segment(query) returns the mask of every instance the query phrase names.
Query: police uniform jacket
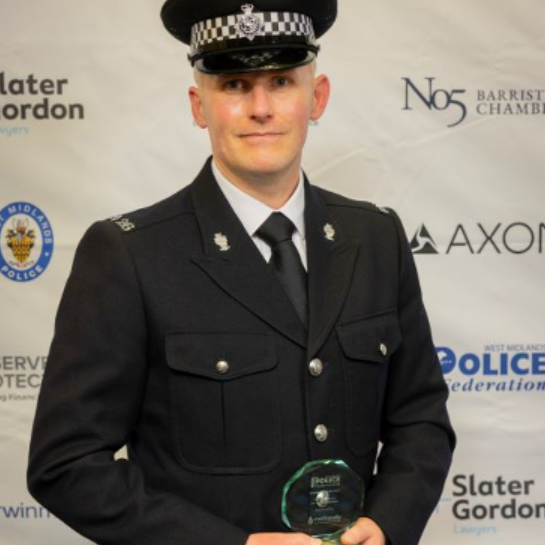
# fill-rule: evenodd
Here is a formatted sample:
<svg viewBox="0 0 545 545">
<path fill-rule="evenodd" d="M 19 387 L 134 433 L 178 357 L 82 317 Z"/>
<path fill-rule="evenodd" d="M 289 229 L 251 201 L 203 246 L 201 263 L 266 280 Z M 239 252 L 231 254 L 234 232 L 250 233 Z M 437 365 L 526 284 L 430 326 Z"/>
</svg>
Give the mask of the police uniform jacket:
<svg viewBox="0 0 545 545">
<path fill-rule="evenodd" d="M 366 484 L 365 514 L 377 521 L 394 545 L 415 545 L 440 495 L 455 443 L 445 407 L 447 393 L 430 334 L 413 259 L 400 222 L 393 211 L 347 199 L 305 183 L 309 306 L 309 331 L 301 324 L 283 289 L 218 188 L 208 162 L 193 183 L 163 202 L 134 213 L 93 224 L 81 241 L 59 309 L 54 336 L 35 419 L 28 472 L 30 492 L 55 515 L 96 543 L 111 545 L 243 545 L 252 531 L 288 531 L 281 519 L 281 489 L 294 472 L 310 460 L 342 459 L 358 472 Z M 126 443 L 130 459 L 114 459 L 114 454 Z M 374 473 L 379 441 L 383 444 Z"/>
</svg>

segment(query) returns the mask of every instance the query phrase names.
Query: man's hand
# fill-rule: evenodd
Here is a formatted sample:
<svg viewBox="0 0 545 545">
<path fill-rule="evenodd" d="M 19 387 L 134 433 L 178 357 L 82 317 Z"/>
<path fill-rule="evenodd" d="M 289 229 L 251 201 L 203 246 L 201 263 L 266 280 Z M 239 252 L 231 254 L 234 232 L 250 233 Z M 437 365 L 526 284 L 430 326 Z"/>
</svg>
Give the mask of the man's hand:
<svg viewBox="0 0 545 545">
<path fill-rule="evenodd" d="M 380 527 L 372 520 L 368 518 L 359 518 L 355 524 L 341 536 L 341 541 L 343 545 L 386 545 L 386 538 Z M 321 545 L 322 541 L 302 533 L 256 533 L 251 534 L 245 545 Z"/>
<path fill-rule="evenodd" d="M 321 545 L 321 540 L 302 533 L 256 533 L 250 535 L 249 539 L 247 540 L 246 545 Z"/>
<path fill-rule="evenodd" d="M 359 518 L 355 524 L 341 536 L 341 541 L 343 545 L 357 545 L 361 544 L 368 545 L 386 545 L 386 538 L 380 527 L 372 520 L 368 518 Z"/>
</svg>

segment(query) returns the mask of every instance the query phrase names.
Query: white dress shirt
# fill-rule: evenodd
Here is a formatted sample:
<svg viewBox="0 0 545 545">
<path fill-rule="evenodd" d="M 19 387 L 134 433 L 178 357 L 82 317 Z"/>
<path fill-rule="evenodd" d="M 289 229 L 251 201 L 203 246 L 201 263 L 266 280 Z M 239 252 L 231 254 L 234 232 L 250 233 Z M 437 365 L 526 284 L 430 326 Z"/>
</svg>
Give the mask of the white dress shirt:
<svg viewBox="0 0 545 545">
<path fill-rule="evenodd" d="M 271 247 L 254 234 L 273 212 L 280 212 L 292 221 L 295 227 L 292 239 L 300 255 L 303 266 L 307 269 L 304 211 L 305 207 L 305 196 L 303 176 L 301 171 L 297 187 L 288 201 L 278 210 L 273 209 L 242 191 L 232 184 L 220 171 L 213 160 L 212 163 L 212 171 L 221 190 L 248 233 L 267 262 L 271 259 Z"/>
</svg>

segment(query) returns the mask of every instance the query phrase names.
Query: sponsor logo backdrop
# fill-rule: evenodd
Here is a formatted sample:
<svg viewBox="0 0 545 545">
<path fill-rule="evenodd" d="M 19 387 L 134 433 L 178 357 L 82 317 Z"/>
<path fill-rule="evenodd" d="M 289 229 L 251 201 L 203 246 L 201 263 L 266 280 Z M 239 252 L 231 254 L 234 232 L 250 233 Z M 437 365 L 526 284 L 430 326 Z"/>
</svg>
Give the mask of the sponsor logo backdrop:
<svg viewBox="0 0 545 545">
<path fill-rule="evenodd" d="M 341 0 L 338 24 L 324 40 L 319 67 L 333 79 L 333 94 L 329 110 L 318 126 L 311 128 L 304 163 L 308 175 L 318 185 L 396 208 L 403 218 L 419 269 L 439 356 L 451 393 L 450 409 L 460 439 L 455 462 L 440 503 L 424 537 L 423 544 L 540 544 L 545 512 L 545 424 L 542 417 L 545 397 L 544 259 L 545 247 L 545 156 L 542 149 L 545 135 L 544 5 L 541 0 L 462 1 L 446 5 L 429 0 L 365 2 Z M 72 545 L 85 542 L 38 505 L 27 495 L 24 476 L 31 423 L 53 327 L 54 315 L 78 240 L 92 221 L 141 207 L 160 199 L 191 181 L 208 154 L 207 134 L 193 126 L 185 93 L 193 78 L 185 60 L 186 51 L 163 31 L 158 15 L 162 0 L 75 3 L 66 0 L 2 2 L 0 70 L 0 467 L 0 542 L 15 545 Z"/>
</svg>

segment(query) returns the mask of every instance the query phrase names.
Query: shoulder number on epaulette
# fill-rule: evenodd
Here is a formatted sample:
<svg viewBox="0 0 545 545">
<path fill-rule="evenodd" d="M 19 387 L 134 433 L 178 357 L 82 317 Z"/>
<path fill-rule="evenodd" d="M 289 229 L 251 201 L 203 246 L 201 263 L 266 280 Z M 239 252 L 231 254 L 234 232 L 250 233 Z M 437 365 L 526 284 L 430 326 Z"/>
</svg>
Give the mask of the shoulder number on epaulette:
<svg viewBox="0 0 545 545">
<path fill-rule="evenodd" d="M 133 230 L 135 228 L 135 224 L 130 221 L 129 218 L 123 217 L 123 215 L 117 215 L 110 218 L 110 221 L 116 224 L 122 230 L 126 232 Z"/>
</svg>

